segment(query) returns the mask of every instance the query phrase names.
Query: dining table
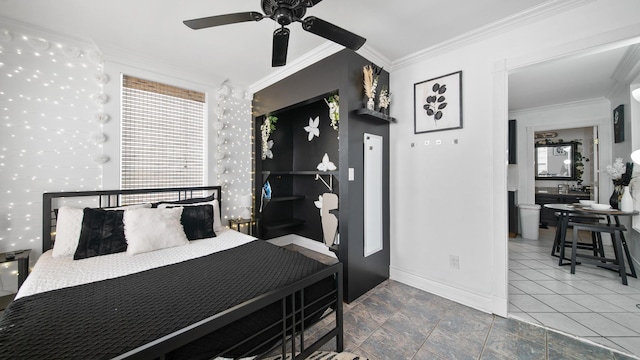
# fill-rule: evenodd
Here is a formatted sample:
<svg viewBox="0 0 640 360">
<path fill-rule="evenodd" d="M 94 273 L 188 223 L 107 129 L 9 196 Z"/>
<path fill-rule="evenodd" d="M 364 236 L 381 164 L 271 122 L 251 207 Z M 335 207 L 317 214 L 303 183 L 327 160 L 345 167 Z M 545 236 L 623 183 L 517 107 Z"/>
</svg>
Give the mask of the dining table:
<svg viewBox="0 0 640 360">
<path fill-rule="evenodd" d="M 600 217 L 606 219 L 607 223 L 612 224 L 620 225 L 620 217 L 640 215 L 640 212 L 636 210 L 630 211 L 624 211 L 612 208 L 606 209 L 594 209 L 589 205 L 577 204 L 564 204 L 559 203 L 555 204 L 545 204 L 544 207 L 553 210 L 558 217 L 558 223 L 551 255 L 559 257 L 558 266 L 570 265 L 570 260 L 565 257 L 565 247 L 566 233 L 568 228 L 568 224 L 571 217 L 581 216 L 596 218 Z M 629 267 L 630 273 L 627 275 L 637 278 L 636 272 L 632 261 L 627 243 L 622 231 L 620 235 L 622 245 Z M 563 262 L 566 260 L 569 262 Z"/>
</svg>

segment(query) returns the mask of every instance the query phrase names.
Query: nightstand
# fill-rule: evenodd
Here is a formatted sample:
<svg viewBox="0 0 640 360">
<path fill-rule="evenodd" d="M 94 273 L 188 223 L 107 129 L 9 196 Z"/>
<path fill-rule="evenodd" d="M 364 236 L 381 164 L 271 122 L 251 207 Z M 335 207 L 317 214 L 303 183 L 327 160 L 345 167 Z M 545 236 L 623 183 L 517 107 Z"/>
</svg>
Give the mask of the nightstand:
<svg viewBox="0 0 640 360">
<path fill-rule="evenodd" d="M 0 253 L 0 263 L 4 263 L 16 261 L 18 262 L 18 290 L 25 280 L 28 274 L 29 270 L 29 257 L 31 249 L 26 250 L 19 250 L 2 253 Z M 11 302 L 15 296 L 15 294 L 0 297 L 0 309 L 4 309 Z M 13 258 L 9 258 L 9 254 L 14 254 Z"/>
<path fill-rule="evenodd" d="M 252 236 L 257 236 L 258 225 L 259 219 L 229 219 L 229 228 L 230 228 L 239 232 L 245 233 Z"/>
</svg>

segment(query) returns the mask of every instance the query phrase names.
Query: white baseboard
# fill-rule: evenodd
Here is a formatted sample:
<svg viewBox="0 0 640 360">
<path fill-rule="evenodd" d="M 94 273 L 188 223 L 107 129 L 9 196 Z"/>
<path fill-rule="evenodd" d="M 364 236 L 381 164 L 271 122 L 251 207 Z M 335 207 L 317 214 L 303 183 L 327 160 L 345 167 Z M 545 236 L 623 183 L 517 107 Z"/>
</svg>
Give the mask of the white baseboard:
<svg viewBox="0 0 640 360">
<path fill-rule="evenodd" d="M 337 258 L 334 252 L 330 251 L 325 244 L 314 240 L 297 235 L 294 234 L 290 234 L 268 240 L 267 241 L 275 245 L 282 246 L 293 244 L 301 246 L 322 254 L 335 258 Z"/>
<path fill-rule="evenodd" d="M 493 313 L 493 309 L 499 305 L 494 305 L 494 300 L 490 297 L 485 296 L 460 289 L 438 282 L 416 275 L 394 266 L 390 266 L 390 278 L 392 279 L 428 292 L 465 305 L 487 313 Z"/>
</svg>

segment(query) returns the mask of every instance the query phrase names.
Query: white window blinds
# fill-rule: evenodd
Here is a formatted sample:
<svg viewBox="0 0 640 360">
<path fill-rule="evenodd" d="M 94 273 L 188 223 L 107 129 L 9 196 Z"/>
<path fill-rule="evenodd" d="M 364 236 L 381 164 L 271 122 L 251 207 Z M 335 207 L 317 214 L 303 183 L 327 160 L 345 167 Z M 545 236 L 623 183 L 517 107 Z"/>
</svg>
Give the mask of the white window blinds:
<svg viewBox="0 0 640 360">
<path fill-rule="evenodd" d="M 128 189 L 204 186 L 205 122 L 205 94 L 189 90 L 124 75 L 122 82 L 121 159 L 121 189 Z M 123 199 L 123 202 L 130 202 L 135 199 Z M 137 200 L 155 200 L 146 198 Z"/>
</svg>

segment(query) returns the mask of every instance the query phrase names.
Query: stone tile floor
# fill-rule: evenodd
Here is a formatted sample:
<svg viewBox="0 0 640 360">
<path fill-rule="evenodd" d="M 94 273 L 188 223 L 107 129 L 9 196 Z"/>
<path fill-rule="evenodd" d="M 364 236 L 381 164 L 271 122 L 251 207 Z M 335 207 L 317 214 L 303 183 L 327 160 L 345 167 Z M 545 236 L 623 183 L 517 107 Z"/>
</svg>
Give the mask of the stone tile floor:
<svg viewBox="0 0 640 360">
<path fill-rule="evenodd" d="M 544 324 L 517 312 L 525 321 L 488 314 L 393 280 L 387 280 L 350 304 L 344 304 L 344 350 L 375 360 L 390 360 L 409 359 L 414 360 L 489 359 L 538 359 L 542 360 L 639 359 L 634 353 L 614 343 L 601 345 L 593 340 L 603 340 L 598 337 L 578 338 L 552 329 L 554 323 Z M 545 253 L 548 259 L 552 241 L 547 245 L 542 235 L 540 243 L 532 244 L 530 240 L 510 239 L 510 255 Z M 542 278 L 541 282 L 549 295 L 554 294 L 553 290 L 571 293 L 565 296 L 585 294 L 569 285 L 553 279 Z M 336 260 L 297 245 L 289 245 L 285 247 L 329 264 Z M 312 341 L 317 334 L 326 333 L 333 317 L 328 317 L 305 334 Z M 625 321 L 629 327 L 640 326 L 635 318 L 625 318 L 623 313 L 615 313 L 622 314 L 617 321 Z M 335 341 L 330 341 L 322 350 L 335 351 Z M 565 306 L 571 305 L 558 299 L 549 298 L 549 304 L 556 303 Z M 606 270 L 594 269 L 607 272 L 604 276 L 614 283 L 616 279 Z M 593 321 L 588 316 L 584 316 L 583 322 Z M 530 277 L 539 277 L 537 273 L 530 273 Z M 559 271 L 569 272 L 566 267 L 562 267 Z M 597 320 L 591 326 L 598 327 Z M 542 255 L 532 255 L 542 259 Z"/>
<path fill-rule="evenodd" d="M 581 337 L 627 353 L 640 355 L 640 279 L 628 277 L 628 286 L 623 286 L 617 273 L 585 264 L 576 266 L 576 274 L 570 274 L 570 266 L 558 266 L 558 259 L 550 255 L 555 230 L 555 226 L 540 230 L 539 240 L 529 240 L 518 237 L 509 240 L 509 312 L 512 317 Z M 590 240 L 589 232 L 580 232 L 581 241 Z M 605 246 L 605 254 L 613 254 L 613 248 Z M 568 256 L 572 250 L 568 249 Z"/>
<path fill-rule="evenodd" d="M 373 360 L 426 359 L 440 360 L 461 359 L 538 359 L 542 360 L 563 359 L 579 360 L 598 359 L 638 359 L 601 346 L 515 319 L 508 319 L 485 313 L 392 280 L 387 280 L 351 304 L 345 304 L 344 315 L 344 330 L 345 350 Z M 326 331 L 325 327 L 329 326 L 327 318 L 307 335 L 313 338 L 315 332 Z M 335 342 L 331 341 L 324 349 L 335 350 Z"/>
</svg>

